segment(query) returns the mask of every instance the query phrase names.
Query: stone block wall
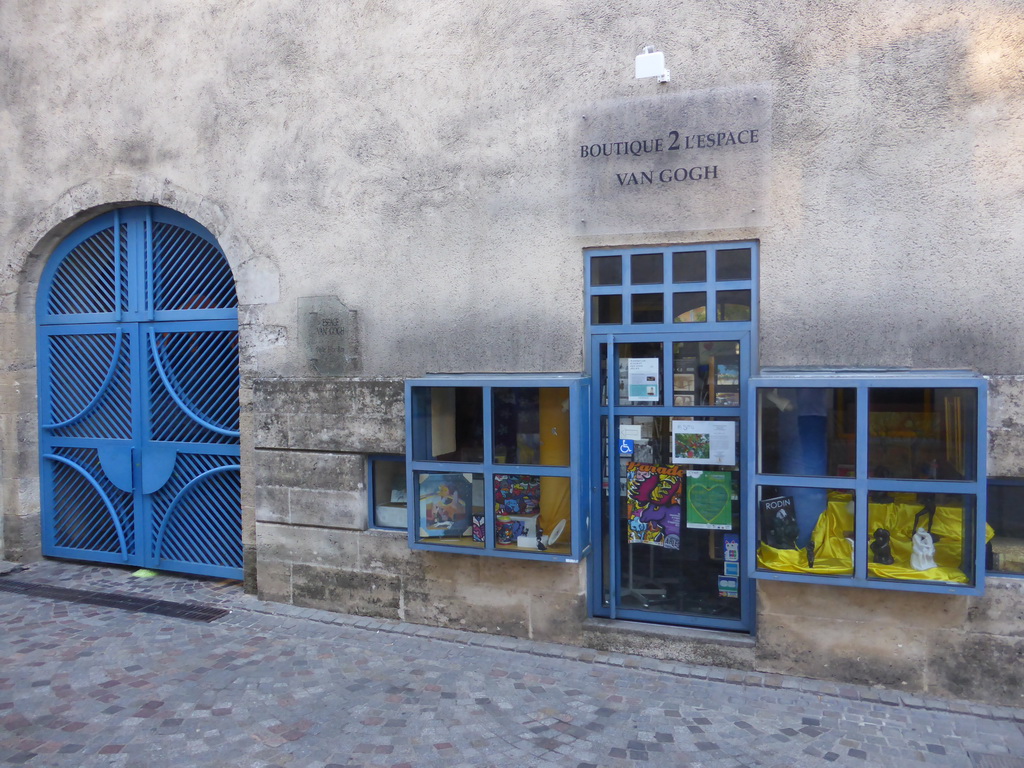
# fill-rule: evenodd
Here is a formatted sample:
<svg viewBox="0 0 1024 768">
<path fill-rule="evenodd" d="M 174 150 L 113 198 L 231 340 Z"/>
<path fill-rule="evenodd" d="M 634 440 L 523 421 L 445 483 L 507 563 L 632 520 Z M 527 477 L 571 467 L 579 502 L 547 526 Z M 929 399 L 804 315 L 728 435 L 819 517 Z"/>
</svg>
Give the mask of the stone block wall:
<svg viewBox="0 0 1024 768">
<path fill-rule="evenodd" d="M 1024 580 L 989 577 L 984 596 L 970 597 L 765 581 L 758 585 L 758 610 L 755 661 L 757 670 L 980 700 L 1016 707 L 1024 703 Z"/>
<path fill-rule="evenodd" d="M 569 643 L 580 643 L 586 611 L 585 565 L 520 561 L 409 550 L 405 532 L 368 529 L 367 455 L 404 452 L 404 393 L 402 380 L 362 378 L 257 379 L 254 386 L 253 419 L 255 426 L 252 479 L 255 502 L 255 581 L 257 594 L 263 599 L 375 617 Z"/>
</svg>

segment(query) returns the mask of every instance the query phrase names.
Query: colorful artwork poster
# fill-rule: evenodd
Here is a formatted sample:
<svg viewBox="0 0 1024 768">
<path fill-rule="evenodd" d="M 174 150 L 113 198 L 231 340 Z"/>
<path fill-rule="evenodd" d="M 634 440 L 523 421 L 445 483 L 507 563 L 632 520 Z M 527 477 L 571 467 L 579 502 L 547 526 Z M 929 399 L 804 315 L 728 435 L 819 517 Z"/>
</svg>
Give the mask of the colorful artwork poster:
<svg viewBox="0 0 1024 768">
<path fill-rule="evenodd" d="M 522 475 L 494 475 L 494 491 L 495 511 L 496 515 L 518 515 L 525 516 L 538 514 L 540 510 L 540 478 L 536 476 Z"/>
<path fill-rule="evenodd" d="M 659 376 L 659 358 L 629 358 L 627 366 L 628 384 L 628 401 L 633 402 L 656 402 L 660 400 Z"/>
<path fill-rule="evenodd" d="M 676 550 L 680 549 L 680 531 L 682 492 L 684 478 L 682 468 L 631 462 L 627 465 L 626 484 L 628 539 L 629 543 L 642 543 Z"/>
<path fill-rule="evenodd" d="M 732 498 L 733 487 L 731 472 L 688 470 L 686 474 L 686 528 L 717 530 L 732 530 L 733 505 Z"/>
<path fill-rule="evenodd" d="M 449 474 L 424 474 L 419 476 L 419 505 L 420 537 L 461 536 L 471 525 L 472 499 L 472 475 L 453 473 Z"/>
<path fill-rule="evenodd" d="M 736 421 L 688 421 L 680 420 L 671 422 L 672 436 L 672 463 L 723 466 L 732 466 L 736 464 Z"/>
</svg>

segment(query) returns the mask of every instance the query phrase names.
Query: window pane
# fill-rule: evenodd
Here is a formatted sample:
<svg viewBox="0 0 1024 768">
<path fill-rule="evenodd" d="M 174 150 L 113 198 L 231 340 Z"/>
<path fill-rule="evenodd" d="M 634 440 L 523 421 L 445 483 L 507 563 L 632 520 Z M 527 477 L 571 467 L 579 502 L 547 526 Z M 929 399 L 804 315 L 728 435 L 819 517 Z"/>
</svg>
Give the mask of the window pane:
<svg viewBox="0 0 1024 768">
<path fill-rule="evenodd" d="M 596 325 L 609 324 L 617 325 L 622 323 L 622 299 L 621 295 L 596 295 L 591 297 L 591 304 L 592 324 Z"/>
<path fill-rule="evenodd" d="M 867 531 L 872 547 L 868 565 L 869 578 L 972 584 L 974 568 L 975 497 L 971 495 L 920 493 L 887 493 L 874 491 L 869 496 Z M 882 548 L 875 542 L 888 539 L 890 556 L 879 557 L 876 551 Z"/>
<path fill-rule="evenodd" d="M 414 390 L 414 418 L 423 426 L 418 430 L 419 436 L 414 445 L 414 459 L 461 462 L 483 462 L 483 396 L 481 387 L 419 387 Z"/>
<path fill-rule="evenodd" d="M 855 493 L 851 490 L 771 486 L 759 486 L 758 491 L 758 544 L 757 559 L 758 569 L 825 576 L 851 576 L 854 569 Z"/>
<path fill-rule="evenodd" d="M 632 323 L 664 323 L 663 294 L 657 293 L 655 294 L 634 294 L 631 299 L 632 303 Z"/>
<path fill-rule="evenodd" d="M 619 416 L 614 437 L 633 434 L 633 456 L 619 456 L 618 483 L 621 541 L 619 548 L 619 604 L 622 608 L 697 616 L 739 618 L 744 582 L 738 575 L 745 570 L 740 546 L 741 528 L 741 474 L 739 470 L 739 420 L 734 418 L 693 419 L 665 416 Z M 713 435 L 733 436 L 732 464 L 711 464 L 701 459 L 680 461 L 679 434 L 695 435 L 703 430 Z M 681 431 L 681 425 L 692 425 L 694 430 Z"/>
<path fill-rule="evenodd" d="M 591 272 L 591 286 L 597 286 L 622 285 L 622 263 L 620 255 L 594 257 L 590 260 Z"/>
<path fill-rule="evenodd" d="M 673 405 L 681 407 L 714 405 L 732 407 L 740 406 L 739 365 L 739 343 L 734 341 L 716 341 L 712 342 L 677 342 L 673 344 Z"/>
<path fill-rule="evenodd" d="M 569 389 L 560 387 L 518 388 L 494 388 L 493 393 L 494 462 L 498 463 L 569 466 L 570 438 Z"/>
<path fill-rule="evenodd" d="M 869 424 L 868 467 L 870 477 L 908 479 L 975 480 L 977 425 L 977 391 L 972 388 L 871 388 L 869 396 Z"/>
<path fill-rule="evenodd" d="M 738 290 L 734 291 L 717 291 L 717 321 L 722 322 L 749 322 L 751 318 L 751 295 L 749 290 Z"/>
<path fill-rule="evenodd" d="M 707 279 L 706 252 L 702 251 L 673 253 L 673 283 L 698 282 L 705 282 Z"/>
<path fill-rule="evenodd" d="M 987 523 L 993 529 L 995 534 L 990 543 L 991 547 L 988 566 L 988 570 L 994 572 L 1024 574 L 1024 478 L 990 478 L 987 493 Z"/>
<path fill-rule="evenodd" d="M 375 525 L 379 527 L 406 529 L 408 524 L 407 515 L 406 483 L 405 464 L 403 460 L 371 458 L 373 479 L 372 504 Z"/>
<path fill-rule="evenodd" d="M 661 284 L 664 280 L 663 254 L 658 253 L 650 254 L 632 254 L 630 263 L 631 273 L 631 283 L 635 285 L 642 284 Z"/>
<path fill-rule="evenodd" d="M 758 389 L 758 464 L 760 473 L 807 476 L 854 477 L 856 468 L 856 388 L 829 388 L 803 387 Z"/>
<path fill-rule="evenodd" d="M 749 280 L 751 276 L 751 252 L 749 248 L 718 250 L 716 254 L 716 277 L 719 281 L 742 280 Z"/>
<path fill-rule="evenodd" d="M 663 404 L 662 390 L 663 372 L 662 358 L 664 348 L 660 342 L 640 342 L 638 343 L 621 343 L 616 345 L 619 374 L 618 386 L 619 396 L 619 405 L 642 406 L 654 406 Z"/>
<path fill-rule="evenodd" d="M 418 472 L 415 476 L 416 484 L 416 507 L 418 514 L 417 540 L 427 540 L 434 543 L 475 548 L 484 548 L 486 539 L 486 529 L 483 487 L 484 479 L 482 474 L 458 473 L 439 474 Z"/>
<path fill-rule="evenodd" d="M 706 292 L 690 292 L 673 294 L 673 318 L 674 323 L 706 322 L 707 318 L 706 305 Z"/>
<path fill-rule="evenodd" d="M 565 477 L 546 477 L 530 475 L 495 474 L 493 487 L 496 525 L 495 537 L 496 545 L 500 548 L 541 551 L 551 554 L 568 554 L 571 550 L 571 490 L 570 479 Z"/>
</svg>

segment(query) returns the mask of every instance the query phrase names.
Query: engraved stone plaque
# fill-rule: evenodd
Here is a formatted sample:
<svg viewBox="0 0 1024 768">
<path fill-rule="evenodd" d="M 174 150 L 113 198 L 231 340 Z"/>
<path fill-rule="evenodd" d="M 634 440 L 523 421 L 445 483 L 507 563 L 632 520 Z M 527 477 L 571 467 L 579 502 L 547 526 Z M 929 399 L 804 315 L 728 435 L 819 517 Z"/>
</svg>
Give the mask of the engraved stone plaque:
<svg viewBox="0 0 1024 768">
<path fill-rule="evenodd" d="M 637 233 L 734 228 L 761 225 L 767 192 L 771 130 L 770 93 L 761 84 L 673 94 L 669 93 L 645 100 L 632 99 L 599 103 L 580 116 L 576 141 L 568 150 L 574 153 L 574 193 L 577 234 Z"/>
<path fill-rule="evenodd" d="M 299 336 L 302 348 L 311 368 L 320 375 L 345 375 L 358 372 L 360 366 L 357 329 L 357 312 L 347 308 L 336 296 L 316 296 L 298 298 Z"/>
</svg>

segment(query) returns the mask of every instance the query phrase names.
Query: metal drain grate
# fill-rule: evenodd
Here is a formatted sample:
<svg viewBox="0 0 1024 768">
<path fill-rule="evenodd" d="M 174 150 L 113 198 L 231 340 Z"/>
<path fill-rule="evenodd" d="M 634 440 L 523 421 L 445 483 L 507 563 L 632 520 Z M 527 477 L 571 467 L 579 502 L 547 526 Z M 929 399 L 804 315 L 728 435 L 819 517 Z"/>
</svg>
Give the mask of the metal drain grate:
<svg viewBox="0 0 1024 768">
<path fill-rule="evenodd" d="M 180 603 L 139 596 L 84 590 L 5 579 L 0 579 L 0 591 L 15 593 L 69 602 L 74 602 L 119 609 L 131 612 L 153 614 L 196 621 L 211 622 L 224 616 L 229 612 L 225 609 L 194 603 Z"/>
</svg>

